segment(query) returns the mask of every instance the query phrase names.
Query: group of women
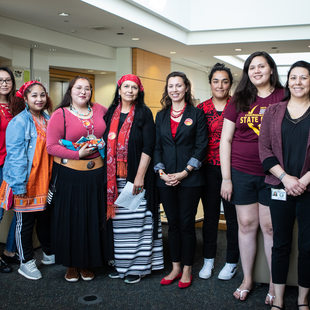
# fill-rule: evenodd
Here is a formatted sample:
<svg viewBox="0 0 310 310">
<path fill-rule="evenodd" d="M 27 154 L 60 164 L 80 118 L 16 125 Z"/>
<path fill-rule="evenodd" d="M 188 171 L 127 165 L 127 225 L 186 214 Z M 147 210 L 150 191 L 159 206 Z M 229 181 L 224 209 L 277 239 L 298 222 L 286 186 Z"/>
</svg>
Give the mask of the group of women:
<svg viewBox="0 0 310 310">
<path fill-rule="evenodd" d="M 170 285 L 177 279 L 179 288 L 188 288 L 192 282 L 192 268 L 195 252 L 195 215 L 201 197 L 205 216 L 203 227 L 203 248 L 204 264 L 198 276 L 206 280 L 212 276 L 217 245 L 217 229 L 222 201 L 227 225 L 227 246 L 226 263 L 217 277 L 222 280 L 229 280 L 235 275 L 240 254 L 244 280 L 232 295 L 244 302 L 253 288 L 253 268 L 256 251 L 256 237 L 259 226 L 263 233 L 265 253 L 272 275 L 265 303 L 276 309 L 283 309 L 283 299 L 292 239 L 292 232 L 295 216 L 299 225 L 298 309 L 309 309 L 307 300 L 310 284 L 310 275 L 307 267 L 310 261 L 310 229 L 307 224 L 310 186 L 310 64 L 301 60 L 291 67 L 285 89 L 280 85 L 276 64 L 269 54 L 255 51 L 245 62 L 242 77 L 232 98 L 229 93 L 233 82 L 231 70 L 222 64 L 215 64 L 209 75 L 212 97 L 195 108 L 189 80 L 183 72 L 173 72 L 168 75 L 161 101 L 162 109 L 157 115 L 154 123 L 151 111 L 144 103 L 144 89 L 140 79 L 131 73 L 118 80 L 113 102 L 108 109 L 92 101 L 92 86 L 88 79 L 80 76 L 71 81 L 62 102 L 50 118 L 44 111 L 50 108 L 50 100 L 43 85 L 36 81 L 27 82 L 21 88 L 10 105 L 9 92 L 14 90 L 14 77 L 0 68 L 0 85 L 2 105 L 6 106 L 6 124 L 1 115 L 1 133 L 6 131 L 6 159 L 4 163 L 1 191 L 7 199 L 13 194 L 13 206 L 17 219 L 16 238 L 20 261 L 19 273 L 30 279 L 38 279 L 42 276 L 33 258 L 31 236 L 35 220 L 43 252 L 42 262 L 46 264 L 58 263 L 68 267 L 64 278 L 70 282 L 94 279 L 93 268 L 108 262 L 113 269 L 109 276 L 113 279 L 124 279 L 125 283 L 136 283 L 154 270 L 161 270 L 164 266 L 161 224 L 159 214 L 159 202 L 163 205 L 168 222 L 168 241 L 173 270 L 160 281 L 161 285 Z M 134 209 L 117 205 L 117 199 L 127 187 L 132 182 L 130 196 L 145 194 Z M 48 189 L 53 192 L 51 207 L 46 207 Z M 1 85 L 12 86 L 6 94 L 2 90 Z"/>
</svg>

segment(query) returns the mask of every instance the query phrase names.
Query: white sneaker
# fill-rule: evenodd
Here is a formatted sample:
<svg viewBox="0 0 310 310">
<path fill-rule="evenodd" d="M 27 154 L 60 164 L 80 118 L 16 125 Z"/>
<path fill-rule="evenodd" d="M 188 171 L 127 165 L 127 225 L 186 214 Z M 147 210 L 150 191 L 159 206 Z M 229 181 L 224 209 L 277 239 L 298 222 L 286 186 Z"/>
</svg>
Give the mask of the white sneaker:
<svg viewBox="0 0 310 310">
<path fill-rule="evenodd" d="M 35 280 L 42 278 L 42 274 L 41 273 L 38 269 L 35 262 L 36 262 L 35 259 L 33 259 L 25 263 L 22 263 L 20 264 L 20 268 L 18 270 L 19 273 L 28 279 Z"/>
<path fill-rule="evenodd" d="M 218 279 L 223 280 L 228 280 L 232 279 L 232 277 L 236 274 L 237 268 L 237 264 L 226 263 L 225 265 L 220 272 L 218 276 Z"/>
<path fill-rule="evenodd" d="M 212 259 L 204 259 L 204 264 L 202 268 L 199 273 L 199 277 L 203 279 L 207 279 L 211 277 L 214 267 L 214 258 Z"/>
<path fill-rule="evenodd" d="M 41 262 L 43 263 L 41 264 L 48 265 L 55 264 L 55 256 L 54 254 L 50 255 L 48 255 L 43 252 L 43 256 Z"/>
</svg>

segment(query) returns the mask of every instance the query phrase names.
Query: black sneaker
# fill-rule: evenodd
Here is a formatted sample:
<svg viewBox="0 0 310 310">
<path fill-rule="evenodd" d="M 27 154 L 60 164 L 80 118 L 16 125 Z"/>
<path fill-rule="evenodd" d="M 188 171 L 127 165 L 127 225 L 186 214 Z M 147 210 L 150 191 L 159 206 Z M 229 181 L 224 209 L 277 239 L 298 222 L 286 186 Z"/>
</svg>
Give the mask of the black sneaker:
<svg viewBox="0 0 310 310">
<path fill-rule="evenodd" d="M 128 275 L 127 277 L 126 275 L 124 282 L 130 284 L 134 284 L 140 282 L 141 278 L 141 276 L 137 275 Z"/>
<path fill-rule="evenodd" d="M 12 269 L 0 256 L 0 272 L 3 273 L 9 273 L 13 270 Z"/>
<path fill-rule="evenodd" d="M 2 258 L 3 261 L 7 264 L 18 264 L 19 266 L 20 262 L 19 256 L 16 252 L 15 255 L 11 257 L 12 256 L 8 256 L 3 253 L 1 258 Z"/>
</svg>

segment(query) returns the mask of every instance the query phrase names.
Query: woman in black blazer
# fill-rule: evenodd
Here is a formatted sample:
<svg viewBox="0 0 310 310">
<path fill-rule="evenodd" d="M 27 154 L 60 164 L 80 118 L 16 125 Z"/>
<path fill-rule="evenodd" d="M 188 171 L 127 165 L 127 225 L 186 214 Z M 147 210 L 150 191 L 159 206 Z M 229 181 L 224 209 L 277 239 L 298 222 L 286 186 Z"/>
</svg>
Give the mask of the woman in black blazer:
<svg viewBox="0 0 310 310">
<path fill-rule="evenodd" d="M 157 184 L 160 196 L 168 221 L 169 227 L 168 238 L 173 268 L 170 274 L 161 280 L 161 285 L 167 285 L 179 278 L 179 288 L 185 288 L 191 285 L 192 279 L 191 273 L 195 248 L 195 217 L 202 187 L 204 183 L 203 175 L 199 169 L 202 161 L 206 157 L 207 137 L 207 130 L 203 111 L 194 107 L 192 98 L 190 81 L 183 72 L 172 72 L 167 76 L 165 90 L 161 102 L 163 109 L 156 115 L 156 142 L 154 156 L 154 169 L 158 173 Z M 180 269 L 183 264 L 183 270 Z"/>
</svg>

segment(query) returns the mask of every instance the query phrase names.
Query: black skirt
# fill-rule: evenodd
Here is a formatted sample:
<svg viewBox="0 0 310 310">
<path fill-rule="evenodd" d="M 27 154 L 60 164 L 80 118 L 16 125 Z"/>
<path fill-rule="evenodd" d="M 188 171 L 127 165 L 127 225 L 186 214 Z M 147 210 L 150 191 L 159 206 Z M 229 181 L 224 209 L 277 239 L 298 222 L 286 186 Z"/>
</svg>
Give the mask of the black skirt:
<svg viewBox="0 0 310 310">
<path fill-rule="evenodd" d="M 102 266 L 105 261 L 113 260 L 113 241 L 112 224 L 111 220 L 106 221 L 105 189 L 103 175 L 104 167 L 89 171 L 79 171 L 54 163 L 52 179 L 58 173 L 57 178 L 52 220 L 52 245 L 55 255 L 56 263 L 69 267 L 88 268 Z"/>
</svg>

